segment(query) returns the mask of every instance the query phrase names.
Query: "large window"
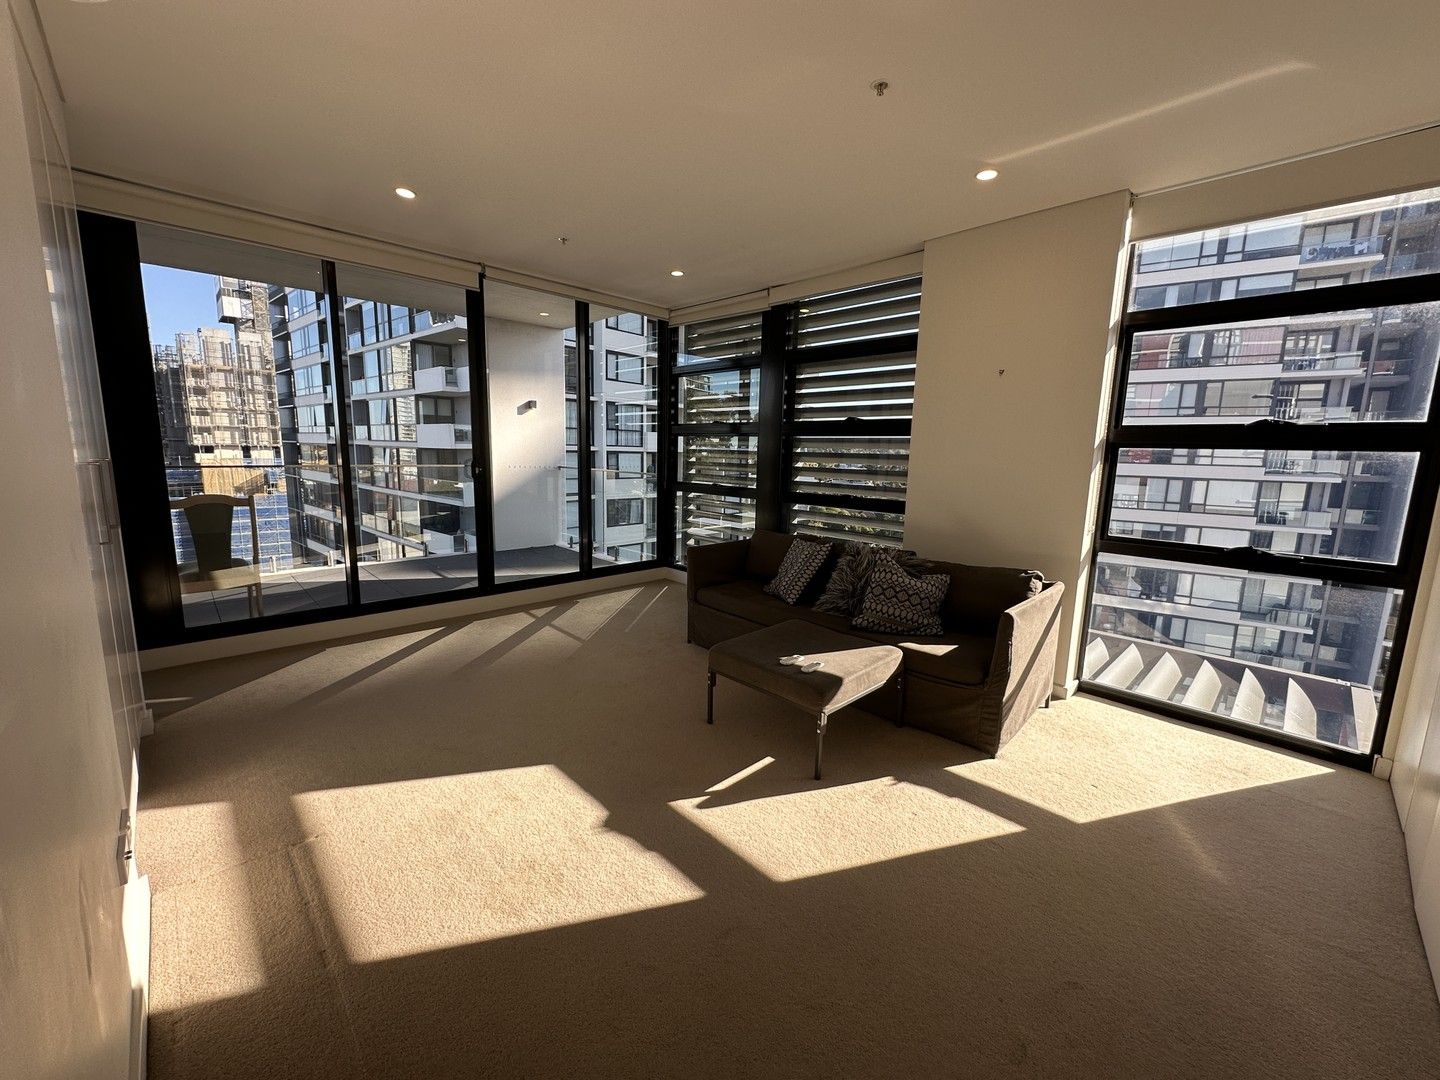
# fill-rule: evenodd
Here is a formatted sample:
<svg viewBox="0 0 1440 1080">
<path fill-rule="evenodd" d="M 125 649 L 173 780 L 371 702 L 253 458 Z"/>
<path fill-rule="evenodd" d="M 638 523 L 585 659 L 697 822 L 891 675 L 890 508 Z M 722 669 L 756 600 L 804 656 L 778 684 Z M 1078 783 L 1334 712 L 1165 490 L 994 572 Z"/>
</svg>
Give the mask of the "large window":
<svg viewBox="0 0 1440 1080">
<path fill-rule="evenodd" d="M 762 315 L 730 316 L 684 326 L 677 330 L 672 431 L 676 440 L 672 459 L 675 490 L 676 558 L 683 563 L 686 547 L 747 537 L 756 528 L 758 449 L 762 428 L 760 415 L 762 332 Z"/>
<path fill-rule="evenodd" d="M 465 289 L 341 264 L 336 270 L 347 334 L 347 364 L 350 376 L 350 455 L 356 511 L 360 598 L 368 602 L 472 588 L 478 584 L 474 454 Z"/>
<path fill-rule="evenodd" d="M 1389 708 L 1391 675 L 1403 643 L 1435 491 L 1434 467 L 1440 432 L 1432 402 L 1440 342 L 1440 201 L 1440 189 L 1141 243 L 1134 250 L 1115 411 L 1107 448 L 1108 471 L 1081 676 L 1092 687 L 1362 761 L 1375 751 Z"/>
<path fill-rule="evenodd" d="M 659 530 L 669 531 L 673 494 L 660 475 L 671 446 L 662 436 L 660 346 L 669 340 L 665 323 L 646 314 L 593 308 L 583 301 L 477 278 L 471 288 L 86 213 L 81 220 L 110 438 L 116 447 L 116 487 L 130 566 L 138 637 L 147 648 L 526 586 L 538 580 L 598 574 L 660 559 Z M 159 448 L 149 459 L 128 451 L 137 445 Z"/>
<path fill-rule="evenodd" d="M 249 246 L 201 238 L 178 230 L 143 225 L 138 231 L 151 375 L 163 456 L 137 466 L 142 473 L 162 472 L 173 561 L 170 565 L 183 628 L 249 623 L 268 614 L 320 610 L 345 602 L 346 559 L 339 533 L 340 503 L 336 418 L 320 262 Z M 134 456 L 121 452 L 116 458 L 129 464 Z"/>
<path fill-rule="evenodd" d="M 793 346 L 787 420 L 788 526 L 794 532 L 899 546 L 903 534 L 920 299 L 920 279 L 910 278 L 808 298 L 798 304 L 793 315 Z"/>
<path fill-rule="evenodd" d="M 579 468 L 582 434 L 578 373 L 574 369 L 577 346 L 577 305 L 566 298 L 489 280 L 485 286 L 486 328 L 496 580 L 506 582 L 577 572 L 581 567 L 582 534 L 580 509 L 582 479 Z"/>
</svg>

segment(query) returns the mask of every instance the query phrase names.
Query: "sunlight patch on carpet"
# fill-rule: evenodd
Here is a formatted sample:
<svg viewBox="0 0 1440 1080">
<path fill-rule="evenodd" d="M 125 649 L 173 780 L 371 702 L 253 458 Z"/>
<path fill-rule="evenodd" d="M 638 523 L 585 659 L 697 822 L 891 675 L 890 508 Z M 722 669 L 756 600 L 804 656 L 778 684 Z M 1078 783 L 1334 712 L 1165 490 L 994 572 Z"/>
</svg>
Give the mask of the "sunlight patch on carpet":
<svg viewBox="0 0 1440 1080">
<path fill-rule="evenodd" d="M 675 810 L 773 881 L 791 881 L 839 872 L 1024 831 L 1021 826 L 977 806 L 926 788 L 888 778 L 709 806 L 705 797 L 669 803 Z"/>
<path fill-rule="evenodd" d="M 980 785 L 1072 822 L 1083 824 L 1254 788 L 1325 776 L 1335 770 L 1332 766 L 1265 746 L 1081 697 L 1058 703 L 1054 709 L 1037 714 L 1028 727 L 997 758 L 953 766 L 945 770 L 961 782 Z"/>
<path fill-rule="evenodd" d="M 297 871 L 312 878 L 309 889 L 352 963 L 374 962 L 638 912 L 699 899 L 705 893 L 661 856 L 604 826 L 608 811 L 553 764 L 309 792 L 294 796 L 295 811 L 312 840 L 296 851 Z"/>
</svg>

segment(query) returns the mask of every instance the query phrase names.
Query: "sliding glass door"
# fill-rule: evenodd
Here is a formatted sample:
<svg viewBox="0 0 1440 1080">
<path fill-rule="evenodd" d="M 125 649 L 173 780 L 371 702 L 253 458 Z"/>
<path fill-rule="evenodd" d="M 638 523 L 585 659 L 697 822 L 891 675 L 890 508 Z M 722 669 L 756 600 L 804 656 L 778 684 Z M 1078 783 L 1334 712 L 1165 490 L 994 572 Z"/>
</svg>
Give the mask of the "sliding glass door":
<svg viewBox="0 0 1440 1080">
<path fill-rule="evenodd" d="M 640 313 L 593 307 L 589 310 L 591 432 L 595 432 L 589 457 L 592 480 L 593 561 L 598 567 L 652 560 L 657 558 L 658 500 L 658 322 Z"/>
<path fill-rule="evenodd" d="M 327 608 L 346 603 L 346 559 L 341 527 L 333 355 L 320 261 L 177 230 L 141 225 L 138 230 L 148 343 L 148 371 L 135 371 L 133 379 L 154 378 L 153 406 L 159 419 L 160 453 L 146 468 L 163 474 L 171 554 L 184 627 L 243 623 L 266 616 Z"/>
<path fill-rule="evenodd" d="M 495 578 L 498 584 L 579 572 L 584 538 L 581 492 L 582 387 L 576 302 L 568 298 L 487 280 L 484 292 L 494 533 Z"/>
<path fill-rule="evenodd" d="M 370 602 L 449 592 L 479 585 L 472 411 L 469 331 L 466 315 L 466 291 L 460 287 L 340 264 L 335 272 L 342 301 L 348 395 L 348 450 L 355 520 L 360 599 Z"/>
<path fill-rule="evenodd" d="M 477 595 L 656 564 L 661 519 L 660 352 L 666 324 L 652 317 L 477 277 L 473 287 L 313 258 L 176 229 L 85 213 L 82 222 L 106 417 L 115 463 L 119 515 L 130 561 L 137 635 L 146 648 Z"/>
</svg>

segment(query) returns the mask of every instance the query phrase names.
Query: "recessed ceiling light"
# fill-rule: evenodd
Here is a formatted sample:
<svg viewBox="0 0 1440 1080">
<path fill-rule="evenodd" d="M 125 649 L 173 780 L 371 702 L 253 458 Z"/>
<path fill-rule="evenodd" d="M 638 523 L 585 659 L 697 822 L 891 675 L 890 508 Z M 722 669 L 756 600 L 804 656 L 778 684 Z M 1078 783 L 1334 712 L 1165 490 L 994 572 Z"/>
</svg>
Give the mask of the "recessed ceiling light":
<svg viewBox="0 0 1440 1080">
<path fill-rule="evenodd" d="M 551 313 L 547 311 L 542 311 L 538 313 L 542 317 L 549 317 Z"/>
<path fill-rule="evenodd" d="M 457 339 L 458 343 L 465 343 L 467 339 L 462 337 Z"/>
<path fill-rule="evenodd" d="M 978 171 L 975 175 L 976 180 L 984 182 L 992 181 L 998 177 L 998 169 L 987 167 Z"/>
<path fill-rule="evenodd" d="M 394 188 L 394 193 L 403 199 L 412 200 L 416 198 L 416 193 L 411 189 L 402 186 Z"/>
<path fill-rule="evenodd" d="M 673 277 L 683 277 L 685 272 L 679 269 L 675 269 L 670 271 L 670 275 Z"/>
</svg>

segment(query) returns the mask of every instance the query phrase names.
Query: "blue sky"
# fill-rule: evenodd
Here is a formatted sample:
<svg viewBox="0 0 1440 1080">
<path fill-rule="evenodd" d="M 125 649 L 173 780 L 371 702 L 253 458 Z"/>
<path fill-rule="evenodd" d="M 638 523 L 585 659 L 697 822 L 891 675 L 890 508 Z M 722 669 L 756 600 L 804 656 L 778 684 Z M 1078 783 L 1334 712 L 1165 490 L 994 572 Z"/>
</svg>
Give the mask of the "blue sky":
<svg viewBox="0 0 1440 1080">
<path fill-rule="evenodd" d="M 146 264 L 142 264 L 142 277 L 151 344 L 174 345 L 176 332 L 187 331 L 192 332 L 198 328 L 220 326 L 215 305 L 216 277 L 212 275 Z"/>
</svg>

